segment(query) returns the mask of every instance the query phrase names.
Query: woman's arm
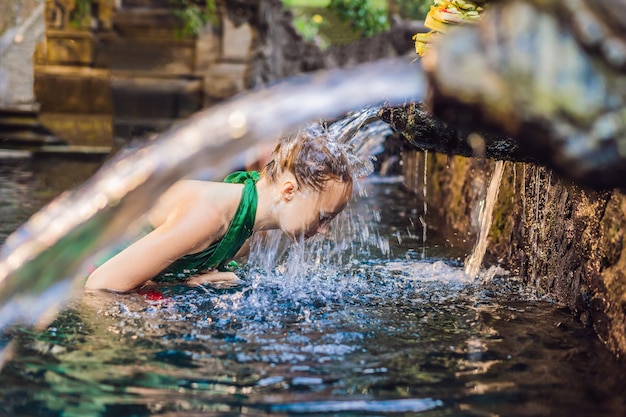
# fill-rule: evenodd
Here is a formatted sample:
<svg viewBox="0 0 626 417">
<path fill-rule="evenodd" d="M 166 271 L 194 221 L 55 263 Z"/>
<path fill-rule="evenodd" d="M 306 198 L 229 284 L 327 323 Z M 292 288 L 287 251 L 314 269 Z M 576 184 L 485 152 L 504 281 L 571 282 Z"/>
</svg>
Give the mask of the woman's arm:
<svg viewBox="0 0 626 417">
<path fill-rule="evenodd" d="M 87 289 L 98 289 L 119 292 L 127 292 L 139 288 L 168 266 L 172 261 L 184 255 L 176 248 L 183 248 L 181 244 L 174 241 L 168 241 L 167 234 L 163 229 L 157 228 L 122 251 L 97 268 L 89 277 L 85 285 Z"/>
<path fill-rule="evenodd" d="M 153 278 L 173 262 L 186 254 L 198 252 L 220 238 L 224 232 L 224 216 L 215 211 L 215 205 L 212 210 L 196 195 L 180 194 L 178 201 L 185 202 L 172 211 L 172 215 L 150 233 L 138 240 L 95 270 L 89 277 L 85 285 L 87 289 L 95 289 L 119 292 L 128 292 L 140 287 Z"/>
</svg>

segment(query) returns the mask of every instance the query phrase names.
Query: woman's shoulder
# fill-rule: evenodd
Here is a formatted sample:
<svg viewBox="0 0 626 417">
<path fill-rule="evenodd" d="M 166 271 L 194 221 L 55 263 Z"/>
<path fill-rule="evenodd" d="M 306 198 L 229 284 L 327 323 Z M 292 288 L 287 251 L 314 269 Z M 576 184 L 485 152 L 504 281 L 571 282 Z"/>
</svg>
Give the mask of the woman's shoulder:
<svg viewBox="0 0 626 417">
<path fill-rule="evenodd" d="M 227 184 L 219 182 L 189 179 L 191 180 L 181 180 L 177 182 L 168 189 L 164 195 L 165 198 L 175 201 L 185 200 L 187 201 L 207 198 L 211 199 L 216 198 L 223 197 L 233 184 Z"/>
<path fill-rule="evenodd" d="M 180 180 L 167 190 L 160 199 L 165 202 L 170 206 L 175 206 L 179 204 L 188 204 L 192 202 L 218 204 L 227 201 L 230 194 L 236 193 L 236 189 L 231 187 L 238 185 L 210 181 L 194 180 Z"/>
<path fill-rule="evenodd" d="M 173 185 L 161 195 L 152 209 L 150 217 L 154 227 L 169 219 L 180 216 L 196 215 L 199 213 L 205 213 L 205 216 L 225 210 L 229 203 L 229 192 L 223 185 L 233 185 L 209 181 L 193 180 L 180 180 Z"/>
</svg>

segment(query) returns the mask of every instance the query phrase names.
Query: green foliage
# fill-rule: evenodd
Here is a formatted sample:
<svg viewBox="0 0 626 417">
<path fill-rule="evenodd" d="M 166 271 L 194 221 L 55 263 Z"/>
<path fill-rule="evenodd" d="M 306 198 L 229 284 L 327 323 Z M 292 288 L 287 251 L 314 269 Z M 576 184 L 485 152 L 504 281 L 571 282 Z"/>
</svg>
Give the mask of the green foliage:
<svg viewBox="0 0 626 417">
<path fill-rule="evenodd" d="M 429 10 L 431 5 L 433 4 L 433 0 L 394 0 L 399 10 L 400 15 L 404 18 L 423 21 L 425 18 Z"/>
<path fill-rule="evenodd" d="M 336 13 L 342 21 L 349 22 L 354 30 L 360 32 L 363 36 L 368 37 L 378 33 L 389 29 L 389 22 L 387 14 L 387 10 L 376 6 L 372 0 L 331 0 L 328 8 Z"/>
<path fill-rule="evenodd" d="M 313 42 L 318 35 L 321 27 L 324 22 L 323 17 L 317 14 L 311 16 L 304 14 L 296 14 L 293 19 L 293 24 L 296 30 L 301 34 L 303 38 Z"/>
<path fill-rule="evenodd" d="M 208 23 L 214 25 L 218 24 L 217 8 L 215 0 L 169 0 L 174 8 L 174 14 L 181 19 L 183 25 L 179 35 L 182 37 L 194 36 L 198 34 L 203 27 Z"/>
<path fill-rule="evenodd" d="M 92 3 L 96 0 L 76 0 L 76 4 L 75 8 L 71 11 L 70 16 L 70 26 L 77 28 L 88 28 L 91 23 L 91 11 Z"/>
</svg>

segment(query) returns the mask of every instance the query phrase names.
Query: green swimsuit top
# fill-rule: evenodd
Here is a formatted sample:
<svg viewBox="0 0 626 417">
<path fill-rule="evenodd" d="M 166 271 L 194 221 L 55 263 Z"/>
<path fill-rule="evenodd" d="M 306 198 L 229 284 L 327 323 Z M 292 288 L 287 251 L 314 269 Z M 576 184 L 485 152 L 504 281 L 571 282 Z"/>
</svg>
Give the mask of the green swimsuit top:
<svg viewBox="0 0 626 417">
<path fill-rule="evenodd" d="M 226 270 L 226 265 L 236 254 L 252 234 L 255 220 L 258 198 L 255 182 L 259 181 L 259 173 L 255 171 L 237 171 L 227 176 L 223 181 L 229 183 L 244 184 L 241 200 L 234 216 L 229 225 L 228 229 L 222 239 L 212 244 L 204 250 L 200 252 L 183 256 L 175 261 L 157 276 L 154 280 L 159 282 L 168 281 L 180 281 L 198 273 L 211 269 Z"/>
</svg>

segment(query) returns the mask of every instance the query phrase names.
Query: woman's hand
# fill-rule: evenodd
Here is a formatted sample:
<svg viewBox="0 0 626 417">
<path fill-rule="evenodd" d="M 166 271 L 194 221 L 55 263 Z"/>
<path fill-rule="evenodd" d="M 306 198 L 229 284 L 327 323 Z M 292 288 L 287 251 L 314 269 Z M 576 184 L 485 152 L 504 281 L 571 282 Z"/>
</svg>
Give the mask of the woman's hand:
<svg viewBox="0 0 626 417">
<path fill-rule="evenodd" d="M 212 270 L 192 277 L 186 281 L 186 285 L 193 286 L 201 286 L 207 284 L 222 288 L 228 288 L 237 286 L 242 282 L 235 273 L 228 271 L 223 272 L 215 270 Z"/>
</svg>

